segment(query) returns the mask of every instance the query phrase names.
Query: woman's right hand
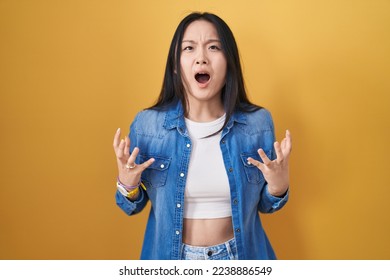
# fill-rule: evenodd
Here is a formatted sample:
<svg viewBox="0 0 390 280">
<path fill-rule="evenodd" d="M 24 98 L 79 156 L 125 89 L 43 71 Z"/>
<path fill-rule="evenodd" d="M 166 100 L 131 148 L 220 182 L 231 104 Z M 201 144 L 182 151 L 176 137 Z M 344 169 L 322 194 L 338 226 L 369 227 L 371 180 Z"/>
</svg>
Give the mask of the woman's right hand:
<svg viewBox="0 0 390 280">
<path fill-rule="evenodd" d="M 154 162 L 154 158 L 151 158 L 143 163 L 139 165 L 135 164 L 136 158 L 139 152 L 139 148 L 136 146 L 130 155 L 130 140 L 128 136 L 124 139 L 120 139 L 121 135 L 121 131 L 119 127 L 115 134 L 113 144 L 114 150 L 116 155 L 119 174 L 118 177 L 121 183 L 127 186 L 136 186 L 140 181 L 142 172 L 147 168 Z"/>
</svg>

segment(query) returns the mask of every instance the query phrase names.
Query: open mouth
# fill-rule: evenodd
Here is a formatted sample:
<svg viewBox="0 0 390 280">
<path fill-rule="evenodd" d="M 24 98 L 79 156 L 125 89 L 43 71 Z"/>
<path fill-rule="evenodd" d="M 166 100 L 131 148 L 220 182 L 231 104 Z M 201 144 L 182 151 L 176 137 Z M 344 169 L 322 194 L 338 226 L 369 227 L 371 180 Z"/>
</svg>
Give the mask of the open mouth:
<svg viewBox="0 0 390 280">
<path fill-rule="evenodd" d="M 210 79 L 210 75 L 206 73 L 197 73 L 195 76 L 196 81 L 202 84 L 203 84 L 207 83 Z"/>
</svg>

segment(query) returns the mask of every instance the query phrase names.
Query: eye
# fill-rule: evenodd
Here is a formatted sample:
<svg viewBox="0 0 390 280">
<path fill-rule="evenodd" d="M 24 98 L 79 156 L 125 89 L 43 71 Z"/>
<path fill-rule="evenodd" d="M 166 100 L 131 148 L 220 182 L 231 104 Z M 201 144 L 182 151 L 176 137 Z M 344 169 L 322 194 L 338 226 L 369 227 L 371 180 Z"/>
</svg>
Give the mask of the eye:
<svg viewBox="0 0 390 280">
<path fill-rule="evenodd" d="M 193 50 L 193 47 L 191 46 L 185 46 L 183 49 L 183 51 L 189 51 Z"/>
<path fill-rule="evenodd" d="M 217 51 L 222 50 L 220 49 L 222 48 L 217 45 L 211 45 L 209 48 L 210 50 Z"/>
</svg>

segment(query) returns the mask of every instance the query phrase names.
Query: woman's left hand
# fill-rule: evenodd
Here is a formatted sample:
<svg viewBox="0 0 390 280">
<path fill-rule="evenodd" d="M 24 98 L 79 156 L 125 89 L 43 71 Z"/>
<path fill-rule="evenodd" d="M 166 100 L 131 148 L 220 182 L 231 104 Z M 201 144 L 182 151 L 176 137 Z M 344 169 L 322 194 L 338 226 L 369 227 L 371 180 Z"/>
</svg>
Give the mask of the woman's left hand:
<svg viewBox="0 0 390 280">
<path fill-rule="evenodd" d="M 268 190 L 271 195 L 276 196 L 283 196 L 286 192 L 289 187 L 289 158 L 292 148 L 292 144 L 290 132 L 286 129 L 286 137 L 282 140 L 280 144 L 277 142 L 274 143 L 274 146 L 276 154 L 276 159 L 272 161 L 270 160 L 262 149 L 259 149 L 258 152 L 263 162 L 263 163 L 252 158 L 248 158 L 248 162 L 256 166 L 263 173 L 264 177 L 268 184 Z"/>
</svg>

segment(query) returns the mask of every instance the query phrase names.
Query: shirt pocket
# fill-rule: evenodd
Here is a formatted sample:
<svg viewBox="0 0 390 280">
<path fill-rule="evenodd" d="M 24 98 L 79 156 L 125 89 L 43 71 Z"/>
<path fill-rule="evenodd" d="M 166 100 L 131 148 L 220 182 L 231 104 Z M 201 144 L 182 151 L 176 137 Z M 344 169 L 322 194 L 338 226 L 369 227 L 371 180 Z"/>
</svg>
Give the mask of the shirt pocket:
<svg viewBox="0 0 390 280">
<path fill-rule="evenodd" d="M 262 173 L 256 166 L 249 163 L 247 159 L 250 157 L 254 159 L 263 163 L 262 159 L 261 158 L 257 152 L 254 152 L 250 153 L 241 153 L 241 158 L 244 168 L 245 173 L 247 180 L 249 183 L 258 184 L 265 181 L 264 177 Z M 272 151 L 270 149 L 269 151 L 265 151 L 266 155 L 271 159 L 271 155 Z"/>
<path fill-rule="evenodd" d="M 169 166 L 170 166 L 171 158 L 169 158 L 153 155 L 140 155 L 140 165 L 151 158 L 153 158 L 156 160 L 149 167 L 142 172 L 142 176 L 141 178 L 147 189 L 150 188 L 157 188 L 165 186 L 168 174 Z"/>
</svg>

